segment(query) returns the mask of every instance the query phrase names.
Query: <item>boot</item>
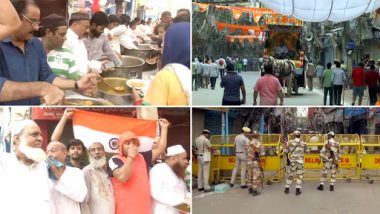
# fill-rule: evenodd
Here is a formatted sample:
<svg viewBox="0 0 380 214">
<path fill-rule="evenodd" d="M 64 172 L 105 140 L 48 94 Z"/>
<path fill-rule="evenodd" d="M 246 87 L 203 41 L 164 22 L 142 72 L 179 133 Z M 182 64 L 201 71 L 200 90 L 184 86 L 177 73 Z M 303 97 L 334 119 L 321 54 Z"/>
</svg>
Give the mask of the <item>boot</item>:
<svg viewBox="0 0 380 214">
<path fill-rule="evenodd" d="M 324 189 L 324 188 L 323 184 L 320 184 L 317 189 L 321 191 L 325 190 Z"/>
<path fill-rule="evenodd" d="M 286 187 L 284 191 L 285 194 L 289 194 L 289 187 Z"/>
<path fill-rule="evenodd" d="M 296 194 L 297 196 L 301 194 L 302 193 L 300 188 L 296 188 Z"/>
<path fill-rule="evenodd" d="M 252 194 L 253 190 L 251 186 L 249 189 L 249 194 Z"/>
<path fill-rule="evenodd" d="M 256 190 L 253 190 L 252 192 L 252 196 L 256 196 L 262 194 Z"/>
<path fill-rule="evenodd" d="M 233 183 L 232 183 L 229 184 L 232 189 L 234 185 Z"/>
<path fill-rule="evenodd" d="M 245 189 L 249 187 L 247 185 L 243 185 L 242 184 L 241 189 Z"/>
<path fill-rule="evenodd" d="M 334 185 L 330 185 L 330 191 L 334 191 Z"/>
</svg>

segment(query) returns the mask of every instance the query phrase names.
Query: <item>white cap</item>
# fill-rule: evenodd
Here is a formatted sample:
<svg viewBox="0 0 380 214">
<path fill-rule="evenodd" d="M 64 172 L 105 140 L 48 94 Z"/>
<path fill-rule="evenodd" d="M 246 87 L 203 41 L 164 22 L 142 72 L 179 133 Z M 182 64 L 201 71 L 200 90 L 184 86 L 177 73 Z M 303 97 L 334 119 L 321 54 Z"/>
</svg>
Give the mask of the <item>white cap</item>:
<svg viewBox="0 0 380 214">
<path fill-rule="evenodd" d="M 297 130 L 292 133 L 295 135 L 301 135 L 301 132 Z"/>
<path fill-rule="evenodd" d="M 166 156 L 172 156 L 180 154 L 186 152 L 186 150 L 180 145 L 173 145 L 175 146 L 171 146 L 167 148 L 167 152 Z"/>
<path fill-rule="evenodd" d="M 242 130 L 243 132 L 250 133 L 251 131 L 251 129 L 247 127 L 243 127 Z"/>
<path fill-rule="evenodd" d="M 335 136 L 335 133 L 331 131 L 326 134 L 329 136 Z"/>
<path fill-rule="evenodd" d="M 12 136 L 16 135 L 21 133 L 23 129 L 31 125 L 37 125 L 37 123 L 32 120 L 26 119 L 27 120 L 17 121 L 12 122 Z"/>
</svg>

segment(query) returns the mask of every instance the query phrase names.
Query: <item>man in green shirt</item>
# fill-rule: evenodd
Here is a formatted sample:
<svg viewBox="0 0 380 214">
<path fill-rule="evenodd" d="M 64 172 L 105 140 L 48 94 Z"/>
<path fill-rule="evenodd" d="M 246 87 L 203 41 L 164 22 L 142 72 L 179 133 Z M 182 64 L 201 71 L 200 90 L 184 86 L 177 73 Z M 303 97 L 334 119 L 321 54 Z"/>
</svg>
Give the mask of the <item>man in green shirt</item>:
<svg viewBox="0 0 380 214">
<path fill-rule="evenodd" d="M 47 60 L 52 72 L 61 77 L 66 79 L 77 80 L 80 78 L 80 73 L 75 61 L 74 55 L 72 53 L 69 49 L 62 48 L 63 43 L 66 39 L 67 27 L 67 22 L 65 18 L 56 14 L 51 14 L 41 20 L 40 36 L 42 36 L 42 40 L 45 50 L 47 54 Z"/>
<path fill-rule="evenodd" d="M 323 78 L 324 96 L 324 105 L 326 105 L 327 98 L 327 94 L 329 94 L 329 99 L 330 105 L 333 105 L 333 91 L 332 82 L 333 72 L 331 68 L 332 64 L 330 62 L 328 63 L 327 64 L 327 69 L 323 71 Z"/>
</svg>

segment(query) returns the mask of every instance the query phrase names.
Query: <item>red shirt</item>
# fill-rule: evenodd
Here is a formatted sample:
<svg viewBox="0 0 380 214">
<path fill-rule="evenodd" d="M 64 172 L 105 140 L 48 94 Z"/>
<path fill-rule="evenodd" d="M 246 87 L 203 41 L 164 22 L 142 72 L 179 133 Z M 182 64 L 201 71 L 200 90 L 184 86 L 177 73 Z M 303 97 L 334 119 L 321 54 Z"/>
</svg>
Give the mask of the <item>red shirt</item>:
<svg viewBox="0 0 380 214">
<path fill-rule="evenodd" d="M 371 70 L 367 72 L 365 76 L 365 79 L 368 86 L 371 87 L 377 86 L 377 84 L 380 78 L 378 73 L 376 71 L 372 70 Z"/>
<path fill-rule="evenodd" d="M 352 72 L 353 86 L 360 86 L 358 87 L 364 86 L 364 80 L 365 76 L 364 69 L 361 67 L 356 67 Z"/>
<path fill-rule="evenodd" d="M 280 82 L 277 77 L 274 76 L 269 74 L 264 75 L 264 76 L 257 80 L 254 90 L 255 91 L 259 92 L 260 96 L 260 105 L 277 105 L 277 97 L 278 93 L 282 90 L 282 87 Z"/>
</svg>

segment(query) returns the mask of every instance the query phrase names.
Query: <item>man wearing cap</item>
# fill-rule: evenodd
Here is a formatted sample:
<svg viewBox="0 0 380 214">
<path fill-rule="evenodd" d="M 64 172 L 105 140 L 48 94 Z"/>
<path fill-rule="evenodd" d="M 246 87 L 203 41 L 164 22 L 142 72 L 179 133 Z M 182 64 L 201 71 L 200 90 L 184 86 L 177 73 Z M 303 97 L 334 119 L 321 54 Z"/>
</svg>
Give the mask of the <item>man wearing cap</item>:
<svg viewBox="0 0 380 214">
<path fill-rule="evenodd" d="M 84 176 L 88 191 L 87 197 L 85 199 L 83 203 L 81 203 L 81 208 L 82 214 L 115 214 L 115 202 L 114 193 L 112 185 L 111 179 L 108 173 L 108 168 L 105 150 L 103 145 L 99 142 L 95 142 L 88 147 L 88 153 L 90 164 L 83 169 Z"/>
<path fill-rule="evenodd" d="M 247 153 L 248 177 L 247 181 L 249 189 L 249 193 L 253 195 L 251 196 L 256 196 L 260 194 L 257 189 L 261 182 L 262 182 L 260 178 L 262 171 L 261 172 L 260 161 L 260 155 L 263 151 L 263 148 L 259 140 L 259 136 L 257 131 L 253 131 L 252 139 L 247 146 Z"/>
<path fill-rule="evenodd" d="M 81 77 L 86 74 L 90 71 L 100 73 L 105 70 L 104 64 L 108 61 L 103 61 L 89 60 L 88 51 L 84 43 L 83 39 L 87 37 L 89 33 L 90 29 L 90 18 L 88 14 L 80 12 L 76 12 L 71 15 L 69 22 L 69 28 L 66 35 L 67 39 L 64 44 L 63 47 L 71 50 L 75 57 L 76 63 L 80 72 Z"/>
<path fill-rule="evenodd" d="M 80 203 L 83 202 L 87 194 L 87 188 L 84 177 L 83 173 L 80 169 L 73 167 L 68 166 L 64 164 L 67 154 L 66 146 L 60 142 L 50 142 L 47 147 L 46 151 L 47 151 L 48 158 L 47 162 L 49 174 L 49 186 L 52 199 L 55 209 L 55 214 L 64 214 L 68 213 L 73 214 L 81 214 Z M 56 173 L 52 172 L 56 171 Z"/>
<path fill-rule="evenodd" d="M 295 177 L 296 177 L 296 195 L 300 195 L 301 193 L 301 187 L 303 179 L 304 169 L 304 155 L 305 153 L 309 153 L 309 150 L 305 142 L 301 140 L 301 134 L 298 130 L 293 132 L 294 139 L 290 141 L 287 147 L 285 147 L 284 152 L 288 155 L 288 159 L 290 162 L 287 173 L 287 178 L 284 192 L 285 194 L 289 194 L 289 189 Z"/>
<path fill-rule="evenodd" d="M 1 204 L 0 209 L 0 213 L 10 213 L 19 214 L 37 212 L 43 214 L 49 214 L 54 211 L 49 190 L 48 172 L 45 162 L 46 156 L 45 152 L 41 149 L 42 143 L 42 139 L 41 130 L 35 122 L 30 120 L 25 120 L 21 121 L 12 121 L 12 132 L 14 147 L 14 153 L 6 153 L 0 152 L 0 198 Z"/>
<path fill-rule="evenodd" d="M 318 190 L 323 191 L 324 189 L 324 182 L 326 181 L 327 177 L 327 171 L 330 170 L 331 174 L 331 176 L 330 191 L 334 191 L 334 185 L 339 163 L 341 158 L 339 142 L 335 141 L 334 136 L 335 138 L 335 133 L 330 131 L 327 135 L 328 139 L 324 144 L 320 152 L 320 159 L 321 159 L 323 163 L 322 174 L 320 179 L 321 183 L 320 184 L 317 188 Z"/>
<path fill-rule="evenodd" d="M 140 142 L 136 135 L 129 131 L 126 132 L 121 135 L 118 140 L 119 150 L 119 154 L 112 157 L 109 161 L 109 166 L 113 177 L 111 178 L 115 195 L 116 206 L 115 214 L 137 213 L 142 214 L 151 214 L 151 196 L 148 175 L 148 166 L 156 160 L 165 150 L 167 143 L 167 134 L 169 123 L 166 119 L 159 119 L 159 123 L 161 128 L 161 134 L 158 146 L 157 147 L 145 152 L 138 152 L 138 147 L 140 146 Z"/>
<path fill-rule="evenodd" d="M 47 16 L 41 20 L 41 26 L 39 30 L 40 34 L 47 56 L 48 63 L 53 73 L 63 78 L 74 80 L 78 80 L 80 77 L 80 73 L 75 60 L 74 56 L 70 50 L 62 47 L 66 39 L 66 35 L 68 27 L 68 24 L 65 18 L 59 15 L 53 13 Z"/>
<path fill-rule="evenodd" d="M 38 6 L 31 1 L 21 0 L 12 2 L 22 21 L 21 27 L 9 37 L 0 42 L 0 65 L 1 69 L 0 78 L 0 104 L 5 105 L 40 105 L 40 99 L 42 98 L 46 104 L 50 105 L 61 104 L 65 94 L 60 90 L 73 89 L 77 89 L 84 91 L 92 89 L 96 87 L 97 76 L 93 75 L 76 81 L 61 78 L 52 73 L 47 61 L 46 53 L 40 40 L 32 36 L 38 30 L 40 22 L 40 10 Z"/>
<path fill-rule="evenodd" d="M 184 180 L 185 175 L 188 164 L 187 154 L 185 149 L 180 145 L 176 145 L 167 148 L 166 157 L 164 163 L 157 164 L 151 169 L 149 179 L 150 177 L 150 183 L 151 193 L 153 200 L 153 214 L 177 214 L 180 212 L 173 207 L 184 203 L 188 205 L 190 204 L 190 193 L 187 192 L 186 187 Z"/>
<path fill-rule="evenodd" d="M 195 143 L 195 147 L 197 152 L 198 168 L 198 174 L 197 181 L 198 191 L 210 192 L 215 190 L 209 185 L 210 166 L 210 164 L 211 158 L 206 157 L 206 153 L 210 153 L 211 145 L 209 138 L 210 140 L 210 131 L 206 129 L 204 129 L 199 137 L 197 137 Z"/>
<path fill-rule="evenodd" d="M 247 151 L 246 149 L 250 142 L 247 136 L 251 131 L 251 129 L 247 127 L 243 127 L 242 130 L 241 134 L 237 135 L 235 138 L 234 142 L 234 146 L 236 157 L 236 162 L 235 167 L 233 170 L 230 185 L 232 187 L 234 186 L 234 182 L 238 172 L 240 165 L 242 165 L 240 176 L 241 175 L 240 179 L 241 181 L 241 188 L 244 189 L 248 187 L 245 182 L 246 176 L 247 156 Z"/>
</svg>

